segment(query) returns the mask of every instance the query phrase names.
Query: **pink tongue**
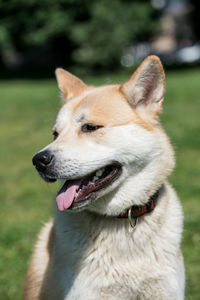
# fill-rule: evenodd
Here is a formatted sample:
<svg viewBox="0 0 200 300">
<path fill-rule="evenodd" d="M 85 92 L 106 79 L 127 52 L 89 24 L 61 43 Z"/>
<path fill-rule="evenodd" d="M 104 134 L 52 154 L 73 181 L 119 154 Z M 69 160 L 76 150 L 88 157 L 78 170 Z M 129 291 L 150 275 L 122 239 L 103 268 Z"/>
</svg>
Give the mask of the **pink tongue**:
<svg viewBox="0 0 200 300">
<path fill-rule="evenodd" d="M 57 205 L 59 210 L 62 211 L 69 208 L 72 204 L 73 200 L 75 196 L 75 193 L 77 189 L 80 185 L 82 180 L 75 180 L 71 182 L 70 183 L 66 182 L 64 184 L 60 191 L 59 191 L 57 196 L 56 199 Z"/>
</svg>

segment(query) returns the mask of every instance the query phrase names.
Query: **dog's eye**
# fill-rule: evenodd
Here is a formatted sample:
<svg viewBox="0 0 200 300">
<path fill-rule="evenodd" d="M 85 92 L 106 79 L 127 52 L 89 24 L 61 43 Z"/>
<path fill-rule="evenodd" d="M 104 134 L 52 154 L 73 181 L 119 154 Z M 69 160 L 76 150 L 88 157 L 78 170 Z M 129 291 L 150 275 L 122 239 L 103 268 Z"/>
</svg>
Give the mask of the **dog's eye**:
<svg viewBox="0 0 200 300">
<path fill-rule="evenodd" d="M 58 136 L 58 132 L 57 131 L 53 131 L 53 139 L 55 140 Z"/>
<path fill-rule="evenodd" d="M 90 132 L 98 130 L 98 129 L 104 127 L 101 125 L 94 125 L 90 123 L 87 123 L 83 125 L 82 126 L 81 128 L 82 132 Z"/>
</svg>

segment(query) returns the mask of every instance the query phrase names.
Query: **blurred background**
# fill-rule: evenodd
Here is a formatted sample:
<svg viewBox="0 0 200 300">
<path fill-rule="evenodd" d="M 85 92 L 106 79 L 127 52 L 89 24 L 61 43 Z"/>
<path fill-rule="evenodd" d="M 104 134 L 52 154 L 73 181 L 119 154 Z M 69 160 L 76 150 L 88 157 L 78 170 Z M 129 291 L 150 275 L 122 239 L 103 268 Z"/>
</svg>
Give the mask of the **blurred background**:
<svg viewBox="0 0 200 300">
<path fill-rule="evenodd" d="M 177 164 L 170 181 L 177 191 L 183 205 L 185 217 L 183 237 L 183 247 L 186 269 L 186 300 L 200 300 L 200 262 L 199 258 L 200 244 L 200 133 L 200 1 L 196 0 L 108 0 L 94 1 L 84 0 L 0 0 L 0 154 L 0 300 L 21 299 L 25 274 L 37 234 L 42 226 L 53 214 L 55 195 L 58 189 L 58 184 L 47 184 L 40 179 L 31 164 L 31 159 L 34 154 L 52 140 L 51 128 L 60 105 L 59 94 L 54 77 L 55 67 L 63 67 L 80 77 L 87 83 L 95 85 L 121 82 L 127 80 L 141 61 L 148 55 L 155 54 L 161 58 L 166 71 L 166 95 L 161 122 L 169 135 L 176 153 Z"/>
<path fill-rule="evenodd" d="M 200 63 L 200 35 L 199 16 L 200 2 L 196 0 L 153 0 L 149 1 L 113 0 L 90 1 L 86 0 L 44 0 L 40 1 L 32 0 L 8 0 L 0 2 L 0 58 L 1 76 L 30 77 L 37 76 L 51 77 L 56 66 L 60 65 L 72 69 L 78 68 L 84 70 L 86 74 L 90 71 L 95 72 L 112 71 L 130 67 L 137 64 L 146 56 L 153 53 L 159 55 L 166 66 L 192 65 Z"/>
</svg>

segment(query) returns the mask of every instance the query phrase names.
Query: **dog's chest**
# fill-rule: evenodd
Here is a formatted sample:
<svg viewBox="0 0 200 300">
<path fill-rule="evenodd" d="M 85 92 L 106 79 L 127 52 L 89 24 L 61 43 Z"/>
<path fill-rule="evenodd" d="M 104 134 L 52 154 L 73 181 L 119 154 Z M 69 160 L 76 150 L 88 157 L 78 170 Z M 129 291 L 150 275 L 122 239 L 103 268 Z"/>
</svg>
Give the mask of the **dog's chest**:
<svg viewBox="0 0 200 300">
<path fill-rule="evenodd" d="M 128 257 L 126 257 L 127 263 L 124 262 L 124 268 L 122 268 L 120 259 L 118 263 L 112 258 L 111 253 L 101 254 L 97 249 L 85 259 L 81 261 L 79 267 L 75 266 L 73 267 L 70 263 L 63 268 L 62 269 L 59 277 L 59 288 L 62 292 L 65 300 L 73 300 L 77 299 L 81 300 L 85 299 L 89 300 L 98 299 L 111 299 L 115 300 L 119 297 L 121 299 L 129 299 L 134 294 L 133 290 L 133 286 L 136 286 L 133 282 L 133 272 L 129 275 Z"/>
<path fill-rule="evenodd" d="M 129 294 L 133 295 L 132 287 L 134 286 L 133 281 L 134 260 L 132 256 L 134 252 L 129 249 L 126 242 L 122 237 L 118 239 L 118 233 L 112 234 L 109 230 L 92 231 L 89 235 L 80 231 L 78 232 L 73 230 L 73 236 L 69 233 L 56 251 L 55 269 L 59 264 L 59 274 L 57 277 L 57 287 L 62 293 L 62 297 L 66 300 L 81 299 L 111 299 L 115 299 L 121 295 L 120 299 L 129 299 Z"/>
<path fill-rule="evenodd" d="M 109 280 L 109 279 L 104 278 L 104 279 L 101 277 L 95 280 L 95 282 L 90 280 L 90 277 L 83 278 L 80 274 L 75 280 L 70 288 L 70 290 L 66 289 L 64 292 L 64 299 L 67 300 L 86 300 L 84 299 L 91 300 L 95 300 L 93 299 L 100 300 L 106 300 L 127 299 L 125 300 L 133 299 L 134 293 L 132 289 L 131 285 L 123 284 L 123 282 L 121 281 L 114 282 Z"/>
<path fill-rule="evenodd" d="M 101 300 L 114 300 L 118 299 L 129 300 L 137 299 L 138 295 L 148 288 L 150 294 L 157 295 L 159 290 L 165 288 L 170 280 L 177 281 L 177 251 L 179 244 L 176 234 L 170 237 L 174 242 L 174 253 L 170 254 L 164 250 L 169 248 L 169 238 L 160 226 L 157 235 L 150 233 L 149 224 L 154 225 L 153 221 L 146 222 L 140 222 L 135 231 L 131 230 L 127 221 L 114 222 L 106 219 L 102 221 L 98 217 L 84 213 L 77 216 L 69 215 L 67 218 L 61 215 L 56 220 L 55 226 L 56 230 L 56 234 L 53 253 L 51 261 L 51 272 L 49 283 L 56 289 L 57 300 L 86 300 Z M 181 227 L 177 220 L 172 229 Z M 168 288 L 166 288 L 166 295 L 170 294 Z M 149 279 L 154 282 L 151 285 Z M 158 295 L 157 299 L 163 299 Z M 168 299 L 180 299 L 176 297 Z"/>
</svg>

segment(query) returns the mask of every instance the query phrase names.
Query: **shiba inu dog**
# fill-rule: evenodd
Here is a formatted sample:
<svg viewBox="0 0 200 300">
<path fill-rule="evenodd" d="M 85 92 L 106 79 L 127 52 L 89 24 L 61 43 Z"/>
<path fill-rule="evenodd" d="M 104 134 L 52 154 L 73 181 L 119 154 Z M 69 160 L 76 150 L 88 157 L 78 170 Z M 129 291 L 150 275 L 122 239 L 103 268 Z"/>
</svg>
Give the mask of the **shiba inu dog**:
<svg viewBox="0 0 200 300">
<path fill-rule="evenodd" d="M 63 184 L 56 198 L 57 204 L 54 221 L 49 222 L 41 231 L 26 278 L 24 300 L 44 299 L 53 300 L 115 300 L 119 299 L 134 300 L 152 299 L 165 300 L 184 300 L 184 265 L 180 247 L 183 218 L 181 206 L 175 192 L 166 181 L 174 166 L 174 157 L 171 145 L 158 120 L 162 107 L 165 85 L 165 77 L 162 65 L 158 57 L 150 55 L 139 67 L 129 80 L 122 84 L 97 87 L 89 86 L 73 75 L 62 69 L 56 69 L 58 85 L 62 93 L 62 106 L 53 129 L 54 141 L 34 156 L 33 163 L 43 179 L 49 182 L 61 179 Z"/>
</svg>

